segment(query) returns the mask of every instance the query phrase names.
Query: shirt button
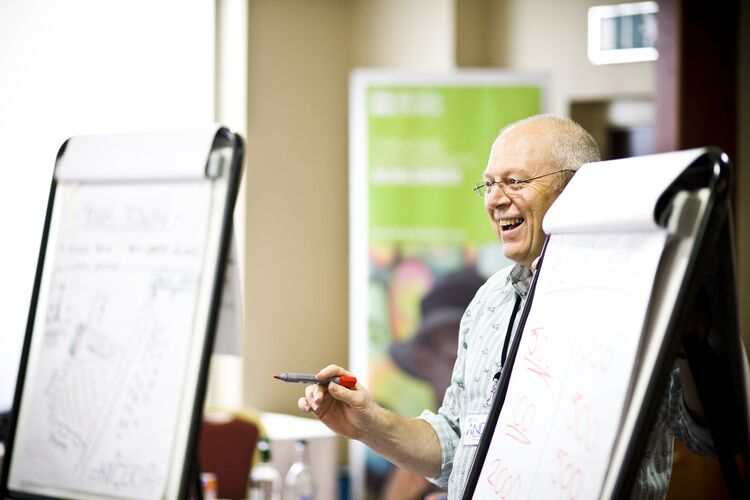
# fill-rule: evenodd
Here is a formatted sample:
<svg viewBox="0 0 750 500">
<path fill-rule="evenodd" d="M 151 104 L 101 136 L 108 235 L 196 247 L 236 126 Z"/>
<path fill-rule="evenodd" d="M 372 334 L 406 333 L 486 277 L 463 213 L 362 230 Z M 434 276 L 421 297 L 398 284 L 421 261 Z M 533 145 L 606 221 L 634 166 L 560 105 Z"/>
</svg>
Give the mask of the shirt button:
<svg viewBox="0 0 750 500">
<path fill-rule="evenodd" d="M 498 330 L 500 329 L 500 324 L 498 323 L 491 325 L 493 329 Z"/>
<path fill-rule="evenodd" d="M 490 349 L 486 348 L 482 350 L 482 354 L 484 355 L 487 355 L 489 352 L 489 350 Z"/>
<path fill-rule="evenodd" d="M 468 348 L 468 346 L 467 342 L 464 341 L 462 344 L 462 346 L 464 349 Z"/>
<path fill-rule="evenodd" d="M 480 378 L 478 376 L 474 378 L 474 382 L 479 382 Z"/>
<path fill-rule="evenodd" d="M 457 384 L 460 389 L 464 389 L 464 384 L 460 382 Z"/>
</svg>

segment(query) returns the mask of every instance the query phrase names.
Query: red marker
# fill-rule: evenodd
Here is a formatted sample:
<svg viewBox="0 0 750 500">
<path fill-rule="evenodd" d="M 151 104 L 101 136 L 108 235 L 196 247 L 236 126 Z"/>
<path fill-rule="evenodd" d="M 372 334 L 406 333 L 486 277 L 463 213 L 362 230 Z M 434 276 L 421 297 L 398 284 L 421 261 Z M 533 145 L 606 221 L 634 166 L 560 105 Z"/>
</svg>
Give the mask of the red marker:
<svg viewBox="0 0 750 500">
<path fill-rule="evenodd" d="M 314 375 L 282 372 L 280 375 L 274 375 L 274 378 L 286 382 L 327 385 L 331 382 L 333 382 L 349 389 L 353 389 L 357 383 L 356 377 L 343 375 L 321 380 L 316 379 Z"/>
</svg>

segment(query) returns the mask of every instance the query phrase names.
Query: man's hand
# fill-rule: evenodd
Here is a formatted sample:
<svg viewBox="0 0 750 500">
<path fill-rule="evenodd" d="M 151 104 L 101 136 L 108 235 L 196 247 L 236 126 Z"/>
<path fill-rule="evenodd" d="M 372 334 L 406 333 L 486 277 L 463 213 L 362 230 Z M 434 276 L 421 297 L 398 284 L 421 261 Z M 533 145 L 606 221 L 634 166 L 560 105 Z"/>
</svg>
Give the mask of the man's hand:
<svg viewBox="0 0 750 500">
<path fill-rule="evenodd" d="M 319 420 L 336 433 L 351 439 L 357 439 L 384 457 L 400 467 L 426 477 L 436 477 L 440 475 L 441 455 L 440 444 L 433 428 L 423 420 L 403 417 L 384 409 L 377 404 L 367 390 L 359 383 L 351 390 L 337 384 L 331 383 L 327 386 L 315 384 L 306 387 L 304 397 L 299 398 L 298 407 L 304 412 L 313 412 Z M 343 375 L 352 376 L 350 372 L 336 365 L 329 365 L 316 374 L 316 378 L 320 380 Z"/>
<path fill-rule="evenodd" d="M 315 384 L 306 387 L 305 396 L 298 399 L 298 407 L 305 412 L 314 412 L 318 419 L 336 433 L 352 439 L 360 439 L 368 432 L 375 429 L 379 411 L 383 411 L 381 407 L 375 403 L 368 391 L 359 383 L 351 390 L 335 383 L 331 383 L 327 386 Z M 316 378 L 321 380 L 331 377 L 346 375 L 353 375 L 348 371 L 336 365 L 329 365 L 316 374 Z"/>
</svg>

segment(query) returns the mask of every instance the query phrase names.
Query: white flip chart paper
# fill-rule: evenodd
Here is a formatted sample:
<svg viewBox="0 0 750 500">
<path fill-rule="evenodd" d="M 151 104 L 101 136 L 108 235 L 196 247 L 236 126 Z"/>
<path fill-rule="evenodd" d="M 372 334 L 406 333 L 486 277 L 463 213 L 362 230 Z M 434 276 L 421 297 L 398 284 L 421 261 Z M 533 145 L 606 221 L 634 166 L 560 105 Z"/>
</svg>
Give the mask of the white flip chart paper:
<svg viewBox="0 0 750 500">
<path fill-rule="evenodd" d="M 555 498 L 578 499 L 599 498 L 603 491 L 611 491 L 613 477 L 609 468 L 622 466 L 621 434 L 624 420 L 632 432 L 633 391 L 643 400 L 642 382 L 652 368 L 653 348 L 662 344 L 664 328 L 685 270 L 686 259 L 694 242 L 693 234 L 702 197 L 683 192 L 673 198 L 668 221 L 657 221 L 657 207 L 663 194 L 705 150 L 694 150 L 584 165 L 551 207 L 544 220 L 544 231 L 550 235 L 505 399 L 474 492 L 475 498 Z M 659 314 L 654 318 L 648 314 L 655 303 Z"/>
<path fill-rule="evenodd" d="M 638 333 L 642 330 L 658 264 L 667 236 L 666 231 L 615 235 L 554 235 L 555 244 L 548 247 L 534 297 L 534 305 L 527 320 L 506 399 L 475 492 L 475 498 L 597 498 L 605 476 L 621 417 L 629 380 L 624 374 L 632 373 L 640 340 Z"/>
<path fill-rule="evenodd" d="M 207 182 L 184 182 L 180 184 L 100 184 L 63 186 L 58 192 L 53 221 L 54 248 L 46 254 L 50 271 L 42 285 L 37 313 L 29 374 L 33 374 L 24 390 L 30 393 L 29 419 L 19 422 L 19 434 L 26 439 L 16 446 L 14 477 L 22 485 L 53 486 L 100 495 L 144 499 L 162 498 L 165 489 L 188 356 L 189 339 L 184 334 L 192 331 L 209 224 L 211 185 Z"/>
</svg>

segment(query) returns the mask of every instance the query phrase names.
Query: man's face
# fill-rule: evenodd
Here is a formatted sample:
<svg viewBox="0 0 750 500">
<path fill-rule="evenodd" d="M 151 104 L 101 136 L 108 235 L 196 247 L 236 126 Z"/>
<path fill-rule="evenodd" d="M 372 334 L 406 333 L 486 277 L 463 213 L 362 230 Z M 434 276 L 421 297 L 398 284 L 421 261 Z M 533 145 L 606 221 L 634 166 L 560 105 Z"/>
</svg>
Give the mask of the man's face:
<svg viewBox="0 0 750 500">
<path fill-rule="evenodd" d="M 518 191 L 512 191 L 496 185 L 485 196 L 485 206 L 494 230 L 501 242 L 505 256 L 516 263 L 529 267 L 535 258 L 540 255 L 545 237 L 542 228 L 543 217 L 560 192 L 556 187 L 559 181 L 558 176 L 570 174 L 561 173 L 544 177 L 527 183 Z M 518 126 L 497 139 L 493 145 L 488 165 L 483 175 L 485 181 L 496 181 L 512 178 L 523 180 L 559 170 L 551 161 L 550 149 L 552 145 L 552 138 L 556 131 L 552 125 L 542 122 L 533 122 Z"/>
</svg>

